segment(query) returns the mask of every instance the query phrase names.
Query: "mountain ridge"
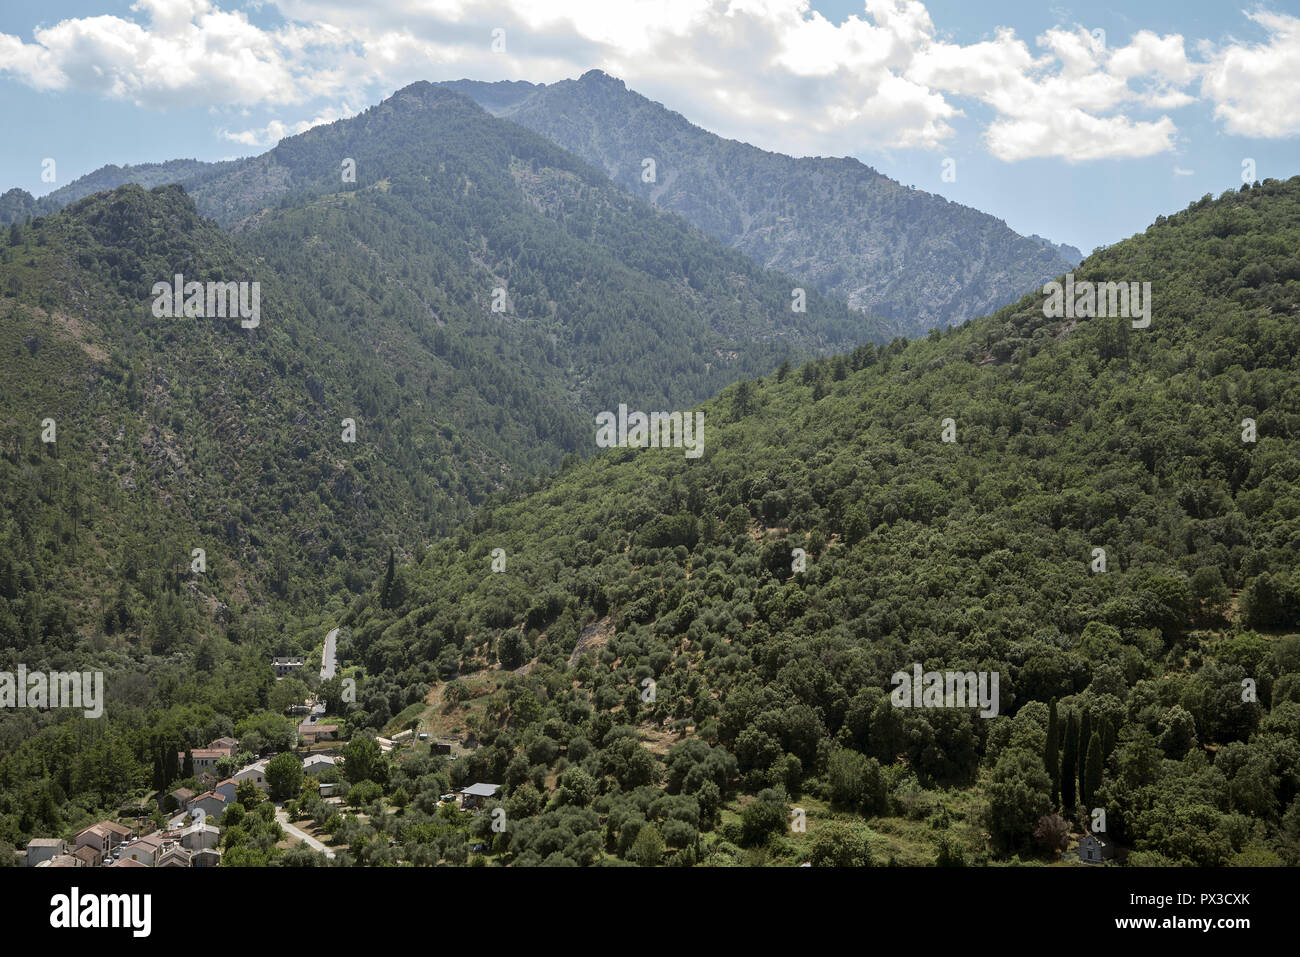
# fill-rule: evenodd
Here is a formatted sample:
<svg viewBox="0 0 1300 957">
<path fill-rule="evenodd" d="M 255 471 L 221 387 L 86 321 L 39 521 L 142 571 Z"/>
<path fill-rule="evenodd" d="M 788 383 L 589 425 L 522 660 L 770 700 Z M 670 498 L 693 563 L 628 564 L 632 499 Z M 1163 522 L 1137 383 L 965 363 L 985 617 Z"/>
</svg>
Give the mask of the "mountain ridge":
<svg viewBox="0 0 1300 957">
<path fill-rule="evenodd" d="M 580 77 L 530 89 L 464 80 L 443 84 L 489 104 L 491 111 L 539 132 L 599 167 L 623 188 L 679 213 L 762 264 L 814 282 L 823 291 L 897 323 L 911 335 L 992 312 L 1025 291 L 1069 270 L 1083 257 L 1078 250 L 1036 237 L 1019 237 L 1001 219 L 932 194 L 910 189 L 852 157 L 792 157 L 712 134 L 677 113 L 627 88 L 623 81 L 593 69 Z M 656 184 L 641 183 L 643 159 L 656 159 Z"/>
</svg>

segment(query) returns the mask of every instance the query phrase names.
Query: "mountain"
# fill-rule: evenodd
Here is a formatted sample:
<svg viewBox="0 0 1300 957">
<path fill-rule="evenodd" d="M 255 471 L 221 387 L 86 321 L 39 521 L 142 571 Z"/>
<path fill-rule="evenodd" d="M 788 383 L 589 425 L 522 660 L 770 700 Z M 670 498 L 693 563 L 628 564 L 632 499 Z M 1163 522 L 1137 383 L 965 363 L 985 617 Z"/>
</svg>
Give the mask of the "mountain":
<svg viewBox="0 0 1300 957">
<path fill-rule="evenodd" d="M 1053 810 L 1085 825 L 1099 806 L 1130 864 L 1271 864 L 1300 862 L 1300 501 L 1295 451 L 1300 435 L 1300 176 L 1205 199 L 1086 259 L 1071 281 L 1151 284 L 1150 317 L 1050 318 L 1041 291 L 949 332 L 824 360 L 731 387 L 702 406 L 709 448 L 698 460 L 660 449 L 617 449 L 575 466 L 530 495 L 500 497 L 394 578 L 406 597 L 395 602 L 374 591 L 349 610 L 349 655 L 370 684 L 417 672 L 433 684 L 421 727 L 472 730 L 482 746 L 451 764 L 451 782 L 500 781 L 509 834 L 493 843 L 493 860 L 521 865 L 609 861 L 733 864 L 987 863 L 1040 857 L 1034 833 Z M 1000 676 L 994 716 L 962 708 L 898 708 L 890 692 L 914 668 Z M 353 722 L 385 727 L 388 704 L 362 694 Z M 800 808 L 807 831 L 789 826 Z"/>
<path fill-rule="evenodd" d="M 474 99 L 491 112 L 538 132 L 597 167 L 630 193 L 680 215 L 762 264 L 810 282 L 823 292 L 898 324 L 909 335 L 987 314 L 1073 267 L 1083 257 L 1077 249 L 1019 235 L 996 217 L 902 185 L 853 159 L 793 158 L 714 135 L 596 69 L 578 79 L 543 85 L 458 80 L 445 85 Z M 655 160 L 654 182 L 643 182 L 644 159 Z"/>
<path fill-rule="evenodd" d="M 538 135 L 490 116 L 464 97 L 423 83 L 360 116 L 285 141 L 264 157 L 218 170 L 193 188 L 205 205 L 239 227 L 223 230 L 179 187 L 120 186 L 3 231 L 0 244 L 0 306 L 13 346 L 2 363 L 7 386 L 0 407 L 4 429 L 0 647 L 34 662 L 90 642 L 98 647 L 192 654 L 213 636 L 241 635 L 259 611 L 324 603 L 368 588 L 389 551 L 447 533 L 489 494 L 595 451 L 588 423 L 606 409 L 683 410 L 739 378 L 761 374 L 787 361 L 883 336 L 877 325 L 810 290 L 804 313 L 791 313 L 791 280 L 766 271 L 682 221 L 623 194 L 596 172 Z M 258 283 L 263 317 L 247 328 L 236 318 L 159 316 L 154 286 L 183 281 Z M 194 548 L 206 550 L 207 571 L 189 573 Z M 339 174 L 343 156 L 356 162 L 355 182 Z M 54 420 L 56 441 L 42 442 L 44 420 Z"/>
<path fill-rule="evenodd" d="M 295 686 L 275 683 L 269 655 L 316 654 L 322 636 L 382 572 L 458 526 L 487 495 L 566 467 L 596 451 L 590 426 L 598 412 L 620 407 L 681 412 L 732 382 L 802 358 L 887 337 L 882 325 L 809 289 L 803 312 L 792 312 L 792 280 L 761 268 L 678 218 L 624 194 L 599 173 L 536 134 L 491 116 L 460 95 L 418 83 L 358 117 L 284 141 L 266 156 L 208 170 L 181 187 L 123 185 L 0 230 L 0 312 L 10 345 L 0 359 L 0 670 L 74 668 L 106 674 L 105 722 L 62 711 L 2 710 L 0 722 L 0 847 L 76 826 L 153 792 L 172 781 L 166 756 L 228 733 L 253 750 L 289 748 L 297 732 L 279 712 Z M 179 273 L 183 281 L 257 288 L 258 316 L 180 315 L 161 309 L 156 284 L 169 288 Z M 385 699 L 396 712 L 419 700 L 429 687 L 413 673 Z M 342 176 L 345 159 L 355 162 L 356 179 Z"/>
<path fill-rule="evenodd" d="M 0 196 L 0 225 L 7 225 L 39 215 L 48 215 L 81 198 L 128 184 L 134 184 L 150 188 L 163 185 L 184 183 L 192 184 L 206 177 L 237 166 L 243 161 L 228 161 L 212 163 L 190 159 L 180 159 L 166 162 L 121 166 L 109 164 L 37 199 L 22 189 L 11 189 Z"/>
</svg>

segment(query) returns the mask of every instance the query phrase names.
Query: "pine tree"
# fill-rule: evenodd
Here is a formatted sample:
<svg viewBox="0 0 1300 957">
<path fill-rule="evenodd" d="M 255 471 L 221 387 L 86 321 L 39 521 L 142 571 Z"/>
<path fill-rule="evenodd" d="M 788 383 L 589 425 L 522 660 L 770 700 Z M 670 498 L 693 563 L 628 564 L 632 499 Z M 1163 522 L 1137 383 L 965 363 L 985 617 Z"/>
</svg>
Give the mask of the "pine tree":
<svg viewBox="0 0 1300 957">
<path fill-rule="evenodd" d="M 1089 741 L 1085 765 L 1083 801 L 1090 808 L 1100 786 L 1102 774 L 1102 750 L 1100 736 L 1094 731 Z"/>
<path fill-rule="evenodd" d="M 1052 698 L 1049 707 L 1049 718 L 1044 755 L 1044 764 L 1052 782 L 1051 795 L 1052 807 L 1059 807 L 1060 789 L 1060 772 L 1059 737 L 1060 733 L 1056 699 Z"/>
<path fill-rule="evenodd" d="M 1071 712 L 1067 722 L 1060 775 L 1061 807 L 1067 815 L 1072 814 L 1076 803 L 1075 799 L 1077 774 L 1076 775 L 1079 729 L 1077 712 Z"/>
</svg>

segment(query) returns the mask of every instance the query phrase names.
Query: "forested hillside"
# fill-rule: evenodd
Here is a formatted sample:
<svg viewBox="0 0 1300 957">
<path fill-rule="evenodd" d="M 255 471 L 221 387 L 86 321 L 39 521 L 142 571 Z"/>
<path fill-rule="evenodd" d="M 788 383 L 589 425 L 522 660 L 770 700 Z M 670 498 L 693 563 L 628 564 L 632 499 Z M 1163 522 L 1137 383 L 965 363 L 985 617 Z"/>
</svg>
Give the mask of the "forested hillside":
<svg viewBox="0 0 1300 957">
<path fill-rule="evenodd" d="M 98 192 L 115 189 L 125 184 L 134 184 L 150 188 L 157 186 L 175 184 L 192 184 L 202 178 L 236 166 L 243 161 L 230 161 L 215 163 L 184 159 L 165 162 L 122 166 L 110 164 L 81 177 L 36 199 L 24 190 L 13 188 L 0 195 L 0 225 L 19 223 L 33 216 L 50 214 L 77 200 Z"/>
<path fill-rule="evenodd" d="M 908 335 L 986 315 L 1074 265 L 1082 257 L 1078 250 L 1019 235 L 998 218 L 899 183 L 851 158 L 793 158 L 714 135 L 596 69 L 577 79 L 546 85 L 457 81 L 443 84 L 471 97 L 492 112 L 538 132 L 596 166 L 632 194 L 679 214 L 762 264 L 807 280 L 827 294 L 896 323 Z M 654 160 L 653 181 L 645 181 L 645 160 Z"/>
<path fill-rule="evenodd" d="M 645 409 L 686 409 L 739 378 L 767 373 L 781 363 L 885 338 L 881 325 L 809 289 L 795 312 L 792 279 L 769 273 L 674 216 L 651 209 L 536 134 L 491 117 L 467 99 L 425 84 L 354 119 L 281 143 L 264 180 L 210 178 L 196 194 L 239 218 L 237 231 L 223 230 L 180 187 L 121 186 L 0 231 L 0 316 L 8 332 L 0 400 L 0 653 L 4 666 L 95 668 L 108 675 L 112 758 L 66 745 L 81 719 L 46 713 L 4 713 L 0 724 L 1 840 L 17 841 L 70 818 L 69 795 L 83 812 L 147 785 L 149 765 L 170 748 L 201 745 L 199 728 L 251 720 L 265 708 L 272 687 L 266 655 L 310 652 L 353 597 L 374 583 L 393 556 L 419 556 L 426 541 L 454 530 L 486 496 L 560 467 L 566 455 L 591 455 L 587 423 L 596 412 L 626 403 Z M 156 316 L 154 284 L 187 281 L 259 284 L 261 321 L 246 329 L 238 317 Z M 355 162 L 356 180 L 342 176 L 343 159 Z M 216 709 L 197 724 L 190 707 Z M 256 206 L 275 183 L 276 204 Z"/>
<path fill-rule="evenodd" d="M 495 503 L 349 611 L 363 723 L 387 721 L 386 689 L 425 679 L 434 685 L 425 719 L 473 729 L 483 747 L 451 765 L 451 782 L 502 781 L 507 833 L 482 832 L 500 863 L 963 863 L 1037 859 L 1102 809 L 1130 864 L 1300 864 L 1300 496 L 1298 357 L 1300 350 L 1300 177 L 1206 199 L 1085 261 L 1075 280 L 1151 282 L 1154 305 L 1147 329 L 1126 318 L 1045 319 L 1041 292 L 952 332 L 823 360 L 730 388 L 703 406 L 711 440 L 699 461 L 653 449 L 617 450 L 572 467 L 543 490 Z M 963 709 L 902 710 L 890 704 L 891 675 L 916 663 L 928 669 L 999 672 L 1000 712 L 991 719 Z M 405 817 L 384 825 L 396 840 L 419 834 Z M 807 813 L 806 833 L 791 827 L 797 807 Z"/>
<path fill-rule="evenodd" d="M 335 193 L 314 192 L 261 213 L 233 238 L 202 218 L 176 186 L 148 193 L 131 186 L 80 201 L 64 213 L 9 228 L 0 255 L 0 288 L 12 328 L 5 415 L 13 477 L 5 486 L 17 518 L 32 495 L 52 496 L 53 510 L 31 509 L 8 560 L 67 575 L 93 613 L 70 619 L 88 635 L 109 601 L 96 601 L 78 561 L 32 557 L 39 526 L 54 539 L 72 533 L 80 497 L 91 510 L 143 509 L 136 533 L 171 560 L 143 562 L 156 575 L 187 564 L 190 547 L 146 530 L 160 500 L 184 503 L 185 525 L 167 515 L 165 525 L 189 540 L 216 534 L 232 592 L 219 598 L 320 595 L 362 586 L 358 570 L 377 567 L 388 545 L 444 532 L 486 493 L 558 465 L 566 453 L 591 451 L 583 424 L 597 411 L 627 401 L 647 408 L 691 406 L 735 378 L 772 369 L 783 359 L 851 343 L 865 333 L 861 317 L 810 292 L 806 313 L 791 313 L 791 282 L 758 268 L 677 220 L 623 196 L 542 138 L 490 117 L 461 97 L 428 86 L 338 129 L 281 145 L 295 166 L 340 179 Z M 179 272 L 192 279 L 260 280 L 268 317 L 258 329 L 243 330 L 233 321 L 157 319 L 149 312 L 152 285 Z M 384 159 L 357 183 L 342 182 L 335 157 L 353 153 L 363 170 Z M 62 443 L 42 448 L 38 424 L 48 415 L 62 427 Z M 354 448 L 341 441 L 344 417 L 360 423 Z M 43 481 L 40 469 L 66 472 L 70 501 L 62 500 L 64 481 Z"/>
<path fill-rule="evenodd" d="M 552 143 L 425 83 L 355 118 L 287 140 L 268 155 L 182 188 L 125 185 L 0 231 L 0 375 L 0 665 L 104 671 L 105 718 L 23 708 L 0 713 L 0 847 L 76 828 L 176 785 L 176 752 L 235 734 L 251 754 L 292 749 L 306 684 L 274 681 L 269 654 L 311 654 L 335 624 L 343 673 L 318 690 L 346 739 L 341 810 L 308 793 L 292 810 L 328 830 L 341 864 L 466 863 L 503 864 L 968 864 L 1044 862 L 1101 809 L 1129 864 L 1300 864 L 1300 463 L 1299 459 L 1300 176 L 1205 199 L 1083 262 L 1073 279 L 1152 284 L 1152 318 L 1045 318 L 1041 291 L 954 330 L 882 344 L 882 327 L 809 289 L 806 314 L 791 310 L 794 284 L 621 190 Z M 703 402 L 703 457 L 650 448 L 596 452 L 595 415 L 618 406 L 682 411 Z M 893 707 L 891 677 L 914 667 L 999 674 L 998 713 Z M 153 285 L 185 279 L 260 283 L 261 321 L 154 315 Z M 223 833 L 224 864 L 314 862 L 280 852 L 267 829 L 235 818 Z M 498 781 L 508 829 L 438 803 L 450 787 Z M 422 747 L 384 758 L 370 736 L 417 727 L 466 743 L 450 763 Z"/>
</svg>

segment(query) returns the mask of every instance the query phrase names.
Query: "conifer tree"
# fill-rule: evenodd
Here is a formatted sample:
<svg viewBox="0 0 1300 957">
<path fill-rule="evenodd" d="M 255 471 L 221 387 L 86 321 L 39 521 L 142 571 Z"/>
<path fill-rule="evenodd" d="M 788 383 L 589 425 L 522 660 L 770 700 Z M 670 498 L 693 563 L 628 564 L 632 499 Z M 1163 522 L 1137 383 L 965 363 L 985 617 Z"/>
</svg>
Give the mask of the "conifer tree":
<svg viewBox="0 0 1300 957">
<path fill-rule="evenodd" d="M 1044 755 L 1044 765 L 1052 781 L 1051 798 L 1053 807 L 1057 807 L 1059 803 L 1060 791 L 1060 770 L 1059 739 L 1060 733 L 1056 699 L 1052 698 L 1049 707 L 1049 718 Z"/>
<path fill-rule="evenodd" d="M 1100 736 L 1094 731 L 1089 741 L 1085 764 L 1084 784 L 1082 792 L 1083 801 L 1090 809 L 1097 791 L 1100 786 L 1102 774 L 1102 750 Z"/>
<path fill-rule="evenodd" d="M 380 594 L 380 604 L 382 608 L 388 609 L 393 607 L 393 591 L 395 576 L 395 558 L 394 549 L 390 547 L 386 571 Z"/>
<path fill-rule="evenodd" d="M 1085 792 L 1086 749 L 1090 741 L 1093 729 L 1090 712 L 1085 709 L 1081 715 L 1075 755 L 1076 757 L 1078 784 L 1078 791 L 1081 801 Z"/>
<path fill-rule="evenodd" d="M 1077 712 L 1071 712 L 1067 722 L 1060 774 L 1060 794 L 1061 806 L 1067 815 L 1073 812 L 1075 805 L 1079 727 Z"/>
</svg>

